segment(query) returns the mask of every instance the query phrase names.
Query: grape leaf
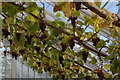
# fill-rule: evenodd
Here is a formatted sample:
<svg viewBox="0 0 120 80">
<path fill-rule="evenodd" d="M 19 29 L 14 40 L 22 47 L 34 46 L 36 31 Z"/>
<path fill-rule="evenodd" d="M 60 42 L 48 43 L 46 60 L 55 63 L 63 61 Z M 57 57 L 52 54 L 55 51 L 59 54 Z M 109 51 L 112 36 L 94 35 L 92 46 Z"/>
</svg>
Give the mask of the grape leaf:
<svg viewBox="0 0 120 80">
<path fill-rule="evenodd" d="M 105 68 L 110 71 L 111 65 L 109 64 L 104 65 Z"/>
</svg>

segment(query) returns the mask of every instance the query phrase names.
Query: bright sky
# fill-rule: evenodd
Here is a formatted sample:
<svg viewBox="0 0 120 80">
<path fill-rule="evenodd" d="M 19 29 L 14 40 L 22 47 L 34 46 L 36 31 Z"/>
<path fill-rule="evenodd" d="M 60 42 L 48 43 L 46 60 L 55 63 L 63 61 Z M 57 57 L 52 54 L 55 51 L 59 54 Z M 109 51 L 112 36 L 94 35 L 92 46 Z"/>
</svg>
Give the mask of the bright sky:
<svg viewBox="0 0 120 80">
<path fill-rule="evenodd" d="M 117 2 L 109 2 L 107 6 L 104 8 L 113 13 L 117 13 L 118 11 L 118 6 L 115 5 L 119 3 Z"/>
</svg>

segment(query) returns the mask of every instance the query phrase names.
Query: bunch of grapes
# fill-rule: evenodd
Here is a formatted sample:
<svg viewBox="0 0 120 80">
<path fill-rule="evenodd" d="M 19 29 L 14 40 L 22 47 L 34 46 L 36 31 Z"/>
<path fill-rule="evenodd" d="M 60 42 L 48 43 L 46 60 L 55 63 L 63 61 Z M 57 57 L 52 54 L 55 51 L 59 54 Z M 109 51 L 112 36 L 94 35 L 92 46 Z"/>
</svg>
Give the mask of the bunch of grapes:
<svg viewBox="0 0 120 80">
<path fill-rule="evenodd" d="M 76 9 L 77 11 L 81 9 L 81 2 L 74 2 L 74 3 L 76 7 Z"/>
<path fill-rule="evenodd" d="M 3 29 L 2 30 L 3 34 L 5 37 L 6 39 L 9 34 L 10 36 L 10 32 L 5 28 Z"/>
<path fill-rule="evenodd" d="M 16 59 L 17 59 L 18 55 L 18 53 L 14 51 L 12 52 L 11 53 L 12 57 Z"/>
<path fill-rule="evenodd" d="M 26 53 L 26 49 L 23 49 L 19 50 L 19 52 L 22 56 Z"/>
<path fill-rule="evenodd" d="M 30 36 L 26 35 L 25 37 L 26 37 L 28 44 L 31 44 L 31 41 L 33 37 L 31 34 Z"/>
<path fill-rule="evenodd" d="M 97 76 L 98 76 L 100 80 L 103 80 L 104 78 L 104 72 L 103 74 L 102 69 L 96 69 Z"/>
<path fill-rule="evenodd" d="M 34 46 L 34 48 L 37 52 L 38 54 L 40 50 L 40 47 L 38 46 Z"/>
<path fill-rule="evenodd" d="M 65 43 L 61 43 L 60 45 L 62 46 L 62 52 L 64 52 L 66 50 L 67 46 Z"/>
<path fill-rule="evenodd" d="M 6 50 L 5 50 L 3 51 L 4 55 L 5 57 L 7 52 Z"/>
<path fill-rule="evenodd" d="M 40 40 L 42 40 L 48 37 L 45 35 L 41 35 L 40 38 Z"/>
<path fill-rule="evenodd" d="M 47 40 L 43 40 L 47 38 L 48 37 L 44 34 L 40 36 L 39 38 L 43 43 L 44 46 L 47 42 L 45 41 Z"/>
<path fill-rule="evenodd" d="M 84 28 L 78 27 L 76 28 L 79 30 L 84 30 Z"/>
<path fill-rule="evenodd" d="M 48 71 L 50 72 L 51 71 L 51 67 L 48 67 Z"/>
<path fill-rule="evenodd" d="M 74 38 L 71 38 L 69 41 L 69 45 L 71 49 L 73 49 L 75 45 Z"/>
<path fill-rule="evenodd" d="M 45 26 L 46 21 L 42 21 L 40 24 L 41 33 L 42 31 L 44 33 L 46 26 L 46 24 Z"/>
<path fill-rule="evenodd" d="M 62 55 L 59 55 L 59 61 L 62 66 L 63 68 L 64 66 L 63 60 L 64 60 Z"/>
<path fill-rule="evenodd" d="M 25 48 L 28 43 L 26 40 L 24 46 L 25 46 Z"/>
<path fill-rule="evenodd" d="M 89 76 L 85 76 L 85 80 L 87 79 L 91 80 L 91 76 L 87 75 Z"/>
<path fill-rule="evenodd" d="M 66 80 L 65 79 L 64 71 L 62 71 L 58 70 L 59 75 L 57 75 L 57 78 L 61 78 L 62 80 Z M 59 77 L 59 76 L 60 76 L 61 77 Z"/>
<path fill-rule="evenodd" d="M 43 41 L 43 45 L 45 45 L 47 42 L 48 41 Z"/>
<path fill-rule="evenodd" d="M 19 42 L 20 39 L 21 33 L 16 33 L 16 37 Z"/>
<path fill-rule="evenodd" d="M 27 62 L 28 57 L 24 57 L 24 58 Z"/>
<path fill-rule="evenodd" d="M 86 62 L 89 52 L 85 51 L 82 51 L 82 54 L 84 62 L 86 63 Z"/>
<path fill-rule="evenodd" d="M 41 62 L 36 62 L 39 68 L 41 66 Z"/>
<path fill-rule="evenodd" d="M 97 45 L 100 40 L 100 38 L 98 37 L 93 37 L 92 40 L 94 46 L 98 46 Z"/>
<path fill-rule="evenodd" d="M 7 40 L 9 41 L 11 47 L 12 43 L 12 40 L 11 39 Z"/>
</svg>

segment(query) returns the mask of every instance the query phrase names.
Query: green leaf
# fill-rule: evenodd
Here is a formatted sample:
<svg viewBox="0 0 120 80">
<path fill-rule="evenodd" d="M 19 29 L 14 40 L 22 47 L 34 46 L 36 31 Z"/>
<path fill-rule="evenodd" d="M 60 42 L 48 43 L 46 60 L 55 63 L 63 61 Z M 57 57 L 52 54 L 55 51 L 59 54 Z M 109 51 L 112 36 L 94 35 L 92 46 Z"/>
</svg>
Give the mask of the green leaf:
<svg viewBox="0 0 120 80">
<path fill-rule="evenodd" d="M 104 46 L 105 44 L 106 46 L 106 42 L 105 41 L 101 39 L 100 42 L 99 41 L 96 47 L 96 48 L 100 48 Z"/>
<path fill-rule="evenodd" d="M 56 12 L 56 17 L 62 17 L 61 13 L 60 12 Z"/>
<path fill-rule="evenodd" d="M 26 8 L 26 12 L 30 13 L 34 11 L 39 10 L 39 9 L 36 3 L 34 2 L 29 2 L 28 4 L 30 5 Z"/>
<path fill-rule="evenodd" d="M 39 27 L 38 23 L 35 23 L 31 25 L 28 27 L 28 31 L 29 30 L 31 34 L 37 33 L 39 31 Z"/>
<path fill-rule="evenodd" d="M 118 37 L 119 33 L 115 30 L 117 29 L 112 28 L 114 29 L 111 29 L 111 35 L 115 36 L 113 37 Z"/>
<path fill-rule="evenodd" d="M 18 45 L 22 47 L 24 46 L 26 38 L 25 40 L 25 38 L 23 34 L 20 36 L 20 41 L 18 41 Z"/>
<path fill-rule="evenodd" d="M 77 56 L 80 58 L 82 58 L 82 52 L 81 51 L 77 53 Z"/>
<path fill-rule="evenodd" d="M 10 26 L 9 29 L 10 33 L 12 34 L 15 30 L 13 26 Z"/>
<path fill-rule="evenodd" d="M 73 16 L 78 17 L 80 16 L 80 11 L 74 11 Z"/>
<path fill-rule="evenodd" d="M 59 21 L 58 23 L 57 21 L 57 26 L 63 28 L 64 30 L 65 26 L 65 23 L 63 21 Z"/>
<path fill-rule="evenodd" d="M 83 24 L 87 25 L 86 24 L 90 25 L 94 23 L 93 22 L 89 17 L 85 16 L 84 19 L 85 23 Z"/>
<path fill-rule="evenodd" d="M 50 35 L 53 36 L 53 35 L 57 37 L 60 33 L 61 32 L 55 29 L 51 29 L 50 31 Z"/>
<path fill-rule="evenodd" d="M 117 70 L 116 66 L 112 65 L 110 69 L 114 75 L 117 71 Z"/>
<path fill-rule="evenodd" d="M 12 16 L 14 17 L 8 17 L 4 20 L 6 21 L 8 26 L 11 24 L 15 24 L 16 22 L 16 18 L 15 17 L 17 16 Z"/>
<path fill-rule="evenodd" d="M 38 68 L 37 71 L 38 73 L 42 74 L 43 73 L 43 69 L 42 68 Z"/>
<path fill-rule="evenodd" d="M 30 60 L 28 60 L 28 64 L 29 66 L 33 66 L 34 61 L 33 58 L 30 58 Z"/>
<path fill-rule="evenodd" d="M 30 21 L 36 22 L 36 19 L 32 16 L 29 14 L 27 14 L 29 15 L 25 18 Z"/>
<path fill-rule="evenodd" d="M 97 60 L 95 57 L 90 58 L 92 59 L 91 63 L 94 64 L 96 64 Z"/>
<path fill-rule="evenodd" d="M 50 41 L 50 45 L 52 45 L 57 43 L 61 40 L 57 39 L 54 39 Z"/>
<path fill-rule="evenodd" d="M 84 73 L 82 72 L 78 75 L 79 77 L 80 78 L 84 78 Z"/>
<path fill-rule="evenodd" d="M 94 31 L 98 32 L 100 29 L 97 23 L 95 26 L 94 24 Z"/>
<path fill-rule="evenodd" d="M 44 50 L 47 54 L 49 51 L 50 46 L 48 45 L 47 45 Z"/>
<path fill-rule="evenodd" d="M 71 50 L 69 46 L 68 48 L 67 46 L 66 51 L 70 53 L 71 52 L 73 51 Z"/>
<path fill-rule="evenodd" d="M 59 53 L 59 51 L 55 49 L 52 49 L 51 52 L 52 59 L 58 59 Z"/>
<path fill-rule="evenodd" d="M 112 72 L 114 74 L 120 72 L 118 71 L 120 64 L 120 60 L 116 58 L 115 57 L 112 61 L 112 64 L 110 69 Z"/>
<path fill-rule="evenodd" d="M 86 32 L 86 36 L 88 40 L 91 36 L 93 34 L 91 33 L 93 32 Z"/>
<path fill-rule="evenodd" d="M 66 68 L 70 66 L 70 61 L 66 60 L 62 61 L 64 62 L 64 65 Z"/>
<path fill-rule="evenodd" d="M 18 13 L 18 8 L 20 7 L 16 6 L 11 5 L 13 4 L 8 3 L 4 3 L 3 5 L 2 3 L 2 8 L 3 12 L 7 13 L 8 15 L 14 17 L 12 16 L 16 15 L 17 11 Z"/>
<path fill-rule="evenodd" d="M 118 56 L 120 54 L 117 52 L 111 52 L 110 55 L 111 58 L 114 58 Z"/>
<path fill-rule="evenodd" d="M 76 22 L 80 25 L 81 25 L 85 24 L 81 21 L 78 21 Z"/>
</svg>

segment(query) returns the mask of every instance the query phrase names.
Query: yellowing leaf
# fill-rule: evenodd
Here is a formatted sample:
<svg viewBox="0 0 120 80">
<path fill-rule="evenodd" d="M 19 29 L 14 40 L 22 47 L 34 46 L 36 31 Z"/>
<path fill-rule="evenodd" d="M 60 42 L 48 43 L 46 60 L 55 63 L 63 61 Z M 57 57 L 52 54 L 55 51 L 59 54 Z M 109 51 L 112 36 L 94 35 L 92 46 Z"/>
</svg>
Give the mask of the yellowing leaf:
<svg viewBox="0 0 120 80">
<path fill-rule="evenodd" d="M 74 70 L 78 70 L 80 68 L 77 66 L 73 66 L 72 69 Z"/>
<path fill-rule="evenodd" d="M 98 25 L 98 24 L 94 26 L 94 30 L 97 32 L 100 30 L 99 26 Z"/>
<path fill-rule="evenodd" d="M 61 17 L 62 16 L 60 12 L 57 12 L 56 15 L 56 17 Z"/>
<path fill-rule="evenodd" d="M 97 19 L 97 15 L 93 15 L 91 19 L 92 21 L 96 21 Z"/>
<path fill-rule="evenodd" d="M 75 5 L 71 2 L 61 2 L 57 4 L 56 4 L 54 8 L 55 13 L 57 11 L 62 11 L 66 17 L 71 17 L 72 15 L 72 9 L 74 6 Z"/>
<path fill-rule="evenodd" d="M 103 66 L 108 70 L 110 70 L 111 66 L 110 64 L 107 64 Z"/>
<path fill-rule="evenodd" d="M 63 7 L 63 12 L 66 17 L 71 17 L 72 15 L 71 6 L 69 2 L 65 7 L 64 9 Z"/>
<path fill-rule="evenodd" d="M 82 40 L 87 36 L 83 35 L 85 36 L 81 36 L 80 39 L 81 40 Z"/>
<path fill-rule="evenodd" d="M 111 27 L 112 27 L 112 23 L 110 22 L 106 22 L 108 21 L 105 22 L 101 24 L 100 25 L 99 27 L 103 29 L 105 29 Z"/>
<path fill-rule="evenodd" d="M 100 8 L 101 2 L 94 2 L 96 6 Z"/>
<path fill-rule="evenodd" d="M 55 12 L 59 11 L 63 11 L 62 10 L 65 6 L 67 3 L 65 2 L 60 2 L 56 4 L 55 4 L 53 12 L 54 11 Z"/>
<path fill-rule="evenodd" d="M 28 14 L 27 19 L 28 20 L 35 22 L 35 18 L 32 16 Z"/>
<path fill-rule="evenodd" d="M 115 28 L 118 33 L 120 33 L 120 28 L 116 26 Z"/>
<path fill-rule="evenodd" d="M 35 16 L 39 16 L 39 15 L 38 11 L 35 10 L 31 13 L 34 14 Z"/>
<path fill-rule="evenodd" d="M 63 55 L 63 58 L 66 59 L 67 59 L 68 56 L 67 55 Z"/>
</svg>

